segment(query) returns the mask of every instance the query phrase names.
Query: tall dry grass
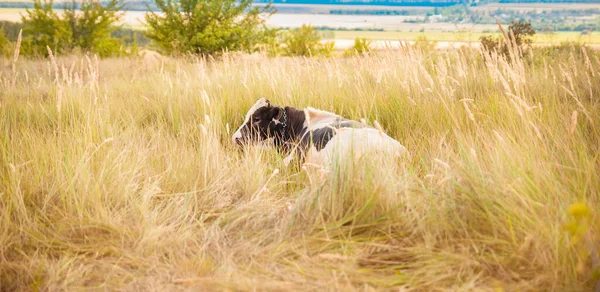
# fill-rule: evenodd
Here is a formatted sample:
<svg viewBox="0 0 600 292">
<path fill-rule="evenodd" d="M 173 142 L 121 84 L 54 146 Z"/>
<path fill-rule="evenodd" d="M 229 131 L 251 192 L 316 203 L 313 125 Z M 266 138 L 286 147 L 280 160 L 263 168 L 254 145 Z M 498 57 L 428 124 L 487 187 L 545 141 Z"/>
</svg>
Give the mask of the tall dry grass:
<svg viewBox="0 0 600 292">
<path fill-rule="evenodd" d="M 550 58 L 534 54 L 511 62 L 469 50 L 428 53 L 407 49 L 348 59 L 303 59 L 230 56 L 215 62 L 185 59 L 131 59 L 99 60 L 93 57 L 60 57 L 45 61 L 18 60 L 13 71 L 10 60 L 2 60 L 0 85 L 0 290 L 74 290 L 85 288 L 140 290 L 215 289 L 252 290 L 346 289 L 367 290 L 396 287 L 421 290 L 447 289 L 456 290 L 592 290 L 597 280 L 600 202 L 600 64 L 598 57 L 577 50 Z M 258 97 L 266 97 L 276 104 L 324 108 L 350 118 L 377 121 L 412 153 L 409 162 L 369 161 L 338 164 L 328 170 L 284 165 L 281 153 L 258 147 L 241 151 L 229 143 L 231 133 L 242 121 L 245 112 Z"/>
</svg>

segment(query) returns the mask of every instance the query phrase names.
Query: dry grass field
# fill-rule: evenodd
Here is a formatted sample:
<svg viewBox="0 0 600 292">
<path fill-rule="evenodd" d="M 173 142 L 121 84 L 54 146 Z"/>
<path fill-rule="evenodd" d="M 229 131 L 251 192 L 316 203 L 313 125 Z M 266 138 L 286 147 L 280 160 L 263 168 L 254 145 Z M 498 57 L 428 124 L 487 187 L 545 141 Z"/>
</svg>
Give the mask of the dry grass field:
<svg viewBox="0 0 600 292">
<path fill-rule="evenodd" d="M 219 60 L 156 58 L 98 60 L 94 57 L 66 56 L 50 60 L 1 60 L 0 68 L 0 290 L 157 290 L 377 290 L 381 289 L 432 290 L 579 291 L 594 289 L 599 273 L 598 253 L 600 208 L 600 59 L 578 50 L 555 56 L 534 56 L 507 62 L 500 58 L 486 58 L 476 50 L 425 52 L 406 49 L 353 58 L 313 59 L 231 55 Z M 411 154 L 407 160 L 343 162 L 328 169 L 283 165 L 283 155 L 265 147 L 236 148 L 229 137 L 242 120 L 247 109 L 261 96 L 277 104 L 314 107 L 339 113 L 347 118 L 378 121 L 389 134 L 407 147 Z"/>
</svg>

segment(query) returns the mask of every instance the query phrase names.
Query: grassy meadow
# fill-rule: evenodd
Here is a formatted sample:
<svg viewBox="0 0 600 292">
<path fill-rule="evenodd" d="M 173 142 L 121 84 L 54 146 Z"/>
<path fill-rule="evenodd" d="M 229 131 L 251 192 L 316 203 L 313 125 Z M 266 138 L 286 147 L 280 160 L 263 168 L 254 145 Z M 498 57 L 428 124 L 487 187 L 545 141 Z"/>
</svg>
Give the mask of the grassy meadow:
<svg viewBox="0 0 600 292">
<path fill-rule="evenodd" d="M 435 290 L 577 291 L 592 290 L 600 272 L 598 260 L 600 191 L 600 61 L 597 55 L 578 49 L 544 57 L 538 50 L 525 58 L 510 62 L 469 49 L 427 53 L 407 48 L 351 58 L 268 58 L 261 55 L 229 55 L 218 61 L 187 58 L 98 59 L 84 56 L 62 56 L 47 60 L 0 60 L 0 291 L 105 289 L 110 290 L 374 290 L 378 289 Z M 266 147 L 249 147 L 243 151 L 231 144 L 230 136 L 243 120 L 245 112 L 261 96 L 276 104 L 314 107 L 379 124 L 411 152 L 403 161 L 366 161 L 339 163 L 328 169 L 283 163 L 284 155 Z"/>
</svg>

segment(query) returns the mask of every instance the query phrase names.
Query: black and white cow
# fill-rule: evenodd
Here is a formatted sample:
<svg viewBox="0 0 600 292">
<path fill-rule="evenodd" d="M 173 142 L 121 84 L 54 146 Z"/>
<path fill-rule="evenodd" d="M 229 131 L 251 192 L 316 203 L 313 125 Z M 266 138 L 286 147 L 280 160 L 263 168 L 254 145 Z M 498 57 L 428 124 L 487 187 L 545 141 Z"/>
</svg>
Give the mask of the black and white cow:
<svg viewBox="0 0 600 292">
<path fill-rule="evenodd" d="M 348 154 L 357 158 L 376 153 L 385 155 L 389 157 L 398 157 L 407 153 L 406 148 L 397 141 L 387 135 L 380 129 L 373 128 L 361 123 L 346 119 L 333 113 L 308 107 L 304 111 L 291 107 L 282 107 L 271 104 L 268 100 L 261 98 L 253 105 L 247 113 L 243 123 L 233 135 L 232 139 L 234 143 L 240 144 L 263 141 L 272 140 L 273 145 L 288 153 L 297 151 L 309 163 L 324 165 L 331 163 L 334 158 L 340 155 Z"/>
</svg>

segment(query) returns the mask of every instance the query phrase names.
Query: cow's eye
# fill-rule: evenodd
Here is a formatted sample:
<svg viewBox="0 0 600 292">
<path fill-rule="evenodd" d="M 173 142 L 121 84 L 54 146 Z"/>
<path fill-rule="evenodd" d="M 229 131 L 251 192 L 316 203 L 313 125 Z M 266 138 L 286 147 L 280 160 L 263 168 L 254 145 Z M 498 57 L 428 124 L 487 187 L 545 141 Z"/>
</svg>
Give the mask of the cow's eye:
<svg viewBox="0 0 600 292">
<path fill-rule="evenodd" d="M 260 121 L 260 118 L 258 117 L 253 117 L 253 121 L 256 122 Z"/>
</svg>

